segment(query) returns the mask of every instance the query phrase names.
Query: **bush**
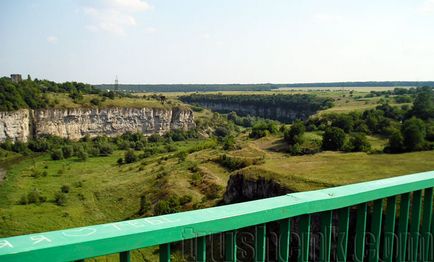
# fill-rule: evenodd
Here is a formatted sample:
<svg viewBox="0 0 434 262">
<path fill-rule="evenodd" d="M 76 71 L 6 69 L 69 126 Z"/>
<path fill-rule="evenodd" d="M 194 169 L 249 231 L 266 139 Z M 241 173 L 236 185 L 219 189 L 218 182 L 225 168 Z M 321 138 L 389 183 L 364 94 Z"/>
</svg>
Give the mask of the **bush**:
<svg viewBox="0 0 434 262">
<path fill-rule="evenodd" d="M 62 193 L 69 193 L 70 189 L 71 188 L 67 185 L 63 185 L 60 190 L 61 190 Z"/>
<path fill-rule="evenodd" d="M 148 212 L 151 207 L 152 203 L 148 200 L 146 195 L 142 195 L 140 198 L 140 204 L 139 215 L 143 215 Z"/>
<path fill-rule="evenodd" d="M 46 197 L 42 195 L 41 194 L 38 189 L 33 189 L 32 191 L 25 195 L 22 195 L 19 201 L 18 200 L 18 204 L 22 205 L 33 204 L 39 204 L 45 202 L 46 202 Z"/>
<path fill-rule="evenodd" d="M 74 152 L 73 147 L 69 145 L 65 145 L 67 146 L 63 146 L 62 149 L 63 156 L 65 159 L 70 157 L 73 156 Z"/>
<path fill-rule="evenodd" d="M 185 151 L 179 151 L 181 152 L 177 153 L 178 161 L 181 162 L 185 161 L 188 155 L 189 154 Z"/>
<path fill-rule="evenodd" d="M 75 152 L 77 153 L 75 153 L 79 160 L 82 161 L 86 161 L 88 158 L 88 153 L 83 149 L 85 148 L 81 147 Z"/>
<path fill-rule="evenodd" d="M 345 144 L 345 151 L 354 152 L 368 152 L 371 148 L 371 146 L 368 140 L 367 139 L 366 135 L 359 133 L 355 134 L 353 134 L 350 138 L 347 144 L 346 146 Z"/>
<path fill-rule="evenodd" d="M 327 150 L 336 151 L 341 150 L 344 144 L 345 140 L 345 132 L 341 129 L 337 127 L 330 127 L 325 130 L 325 131 L 323 135 L 322 145 L 322 149 Z"/>
<path fill-rule="evenodd" d="M 99 143 L 95 146 L 99 149 L 99 155 L 102 156 L 108 156 L 112 154 L 113 152 L 113 148 L 111 144 L 107 143 Z"/>
<path fill-rule="evenodd" d="M 55 201 L 56 205 L 61 206 L 65 206 L 66 204 L 67 198 L 65 194 L 61 192 L 56 192 L 55 196 L 54 197 L 54 203 Z"/>
<path fill-rule="evenodd" d="M 54 160 L 62 160 L 64 158 L 63 155 L 63 151 L 60 149 L 53 149 L 55 150 L 51 151 L 51 159 Z"/>
<path fill-rule="evenodd" d="M 305 127 L 303 122 L 298 120 L 299 121 L 295 121 L 293 125 L 287 130 L 284 131 L 284 138 L 287 143 L 291 145 L 300 144 L 304 141 L 303 140 L 302 137 L 305 131 Z"/>
<path fill-rule="evenodd" d="M 137 161 L 137 157 L 133 150 L 127 150 L 125 153 L 124 158 L 124 162 L 127 164 L 132 163 Z"/>
<path fill-rule="evenodd" d="M 162 142 L 163 140 L 163 138 L 158 134 L 152 134 L 152 135 L 148 137 L 148 142 L 154 142 L 152 143 Z"/>
</svg>

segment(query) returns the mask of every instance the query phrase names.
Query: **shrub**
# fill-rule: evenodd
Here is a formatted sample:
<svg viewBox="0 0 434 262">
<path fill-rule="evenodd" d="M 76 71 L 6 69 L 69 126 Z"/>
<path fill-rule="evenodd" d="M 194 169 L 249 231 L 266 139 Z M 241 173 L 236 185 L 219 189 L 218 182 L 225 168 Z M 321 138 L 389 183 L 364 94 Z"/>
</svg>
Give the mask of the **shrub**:
<svg viewBox="0 0 434 262">
<path fill-rule="evenodd" d="M 73 156 L 74 152 L 73 147 L 69 145 L 65 145 L 67 146 L 63 146 L 62 149 L 63 156 L 65 159 L 70 157 Z"/>
<path fill-rule="evenodd" d="M 117 160 L 117 164 L 120 166 L 124 163 L 123 158 L 120 158 Z"/>
<path fill-rule="evenodd" d="M 322 149 L 327 150 L 336 151 L 341 150 L 344 144 L 345 140 L 345 132 L 341 129 L 337 127 L 330 127 L 325 130 L 325 131 L 323 135 L 322 145 Z"/>
<path fill-rule="evenodd" d="M 88 153 L 83 149 L 85 148 L 81 147 L 77 150 L 79 151 L 76 151 L 76 155 L 80 161 L 86 161 L 88 158 Z"/>
<path fill-rule="evenodd" d="M 127 150 L 125 153 L 124 158 L 124 162 L 128 164 L 131 163 L 135 162 L 137 161 L 137 157 L 133 150 Z"/>
<path fill-rule="evenodd" d="M 140 198 L 140 204 L 139 215 L 143 215 L 148 212 L 151 207 L 151 205 L 152 203 L 148 200 L 146 195 L 142 195 Z"/>
<path fill-rule="evenodd" d="M 367 139 L 366 135 L 359 133 L 355 134 L 353 134 L 350 138 L 347 145 L 345 147 L 345 151 L 356 152 L 366 152 L 370 150 L 371 148 L 371 146 L 368 140 Z"/>
<path fill-rule="evenodd" d="M 70 189 L 70 186 L 66 185 L 63 185 L 60 190 L 61 190 L 62 193 L 69 193 Z"/>
<path fill-rule="evenodd" d="M 158 134 L 152 134 L 152 135 L 148 137 L 148 141 L 151 142 L 155 143 L 160 142 L 164 141 L 163 140 L 163 138 Z"/>
<path fill-rule="evenodd" d="M 54 160 L 62 160 L 64 158 L 63 155 L 63 151 L 60 149 L 53 149 L 55 150 L 51 151 L 51 159 Z"/>
<path fill-rule="evenodd" d="M 67 198 L 65 194 L 61 192 L 56 192 L 55 196 L 54 197 L 54 203 L 55 201 L 56 205 L 61 206 L 65 206 L 66 204 Z"/>
<path fill-rule="evenodd" d="M 179 151 L 181 152 L 177 153 L 178 161 L 181 162 L 185 161 L 188 155 L 189 154 L 185 151 Z"/>
<path fill-rule="evenodd" d="M 299 121 L 295 121 L 294 123 L 289 129 L 284 131 L 284 138 L 287 143 L 291 145 L 298 144 L 296 143 L 301 144 L 303 141 L 302 137 L 305 131 L 305 127 L 303 122 L 298 120 Z"/>
<path fill-rule="evenodd" d="M 34 204 L 32 203 L 38 204 L 42 203 L 46 201 L 46 197 L 43 196 L 38 189 L 33 189 L 32 191 L 27 194 L 27 203 L 30 204 Z"/>
</svg>

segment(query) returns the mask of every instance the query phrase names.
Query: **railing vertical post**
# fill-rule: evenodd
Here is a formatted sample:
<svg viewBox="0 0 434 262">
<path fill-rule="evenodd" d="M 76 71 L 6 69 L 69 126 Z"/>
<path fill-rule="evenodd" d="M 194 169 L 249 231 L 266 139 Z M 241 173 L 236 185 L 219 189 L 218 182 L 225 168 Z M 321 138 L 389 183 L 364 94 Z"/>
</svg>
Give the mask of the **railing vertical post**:
<svg viewBox="0 0 434 262">
<path fill-rule="evenodd" d="M 355 239 L 355 244 L 354 261 L 358 261 L 362 262 L 364 260 L 365 250 L 365 238 L 366 230 L 367 208 L 367 203 L 362 203 L 364 204 L 359 204 L 357 210 L 356 232 Z"/>
<path fill-rule="evenodd" d="M 371 222 L 370 243 L 371 245 L 369 249 L 369 261 L 372 262 L 378 262 L 379 260 L 380 237 L 381 235 L 382 216 L 383 204 L 383 199 L 379 199 L 374 201 L 374 205 L 373 210 Z"/>
<path fill-rule="evenodd" d="M 290 238 L 290 219 L 284 219 L 280 221 L 279 228 L 279 239 L 278 250 L 279 248 L 278 257 L 278 261 L 281 262 L 288 262 L 289 258 Z"/>
<path fill-rule="evenodd" d="M 387 199 L 386 219 L 385 222 L 384 242 L 383 253 L 383 258 L 385 262 L 393 262 L 394 248 L 395 225 L 396 209 L 396 196 L 392 196 Z"/>
<path fill-rule="evenodd" d="M 332 226 L 332 211 L 326 211 L 322 213 L 321 214 L 321 222 L 320 253 L 320 261 L 326 262 L 330 261 L 331 246 Z"/>
<path fill-rule="evenodd" d="M 301 240 L 300 247 L 300 252 L 298 256 L 298 261 L 301 262 L 305 262 L 309 260 L 309 256 L 310 240 L 311 215 L 307 214 L 300 217 L 300 242 Z"/>
<path fill-rule="evenodd" d="M 420 232 L 419 234 L 420 226 L 421 213 L 422 199 L 422 192 L 423 191 L 420 190 L 413 192 L 413 199 L 411 216 L 410 235 L 410 246 L 409 261 L 416 261 L 418 260 L 419 248 L 418 246 L 419 242 Z"/>
<path fill-rule="evenodd" d="M 159 250 L 160 262 L 170 262 L 171 257 L 170 252 L 170 243 L 165 243 L 167 244 L 161 244 L 159 248 Z"/>
<path fill-rule="evenodd" d="M 339 209 L 338 214 L 339 223 L 338 226 L 339 231 L 338 235 L 337 252 L 337 261 L 340 262 L 346 262 L 347 258 L 348 236 L 349 223 L 350 213 L 350 207 L 347 207 Z"/>
<path fill-rule="evenodd" d="M 406 193 L 401 195 L 400 204 L 400 212 L 398 230 L 398 257 L 397 261 L 406 261 L 407 242 L 408 234 L 408 222 L 409 218 L 410 198 L 410 193 Z"/>
<path fill-rule="evenodd" d="M 421 249 L 421 255 L 422 261 L 430 261 L 428 260 L 430 241 L 431 235 L 430 237 L 431 224 L 433 204 L 433 188 L 428 188 L 424 190 L 424 198 L 423 217 L 423 221 L 421 233 L 422 238 Z"/>
<path fill-rule="evenodd" d="M 230 231 L 225 233 L 225 262 L 236 262 L 237 252 L 237 247 L 236 238 L 237 232 L 235 229 L 234 231 Z"/>
<path fill-rule="evenodd" d="M 125 252 L 121 252 L 119 253 L 120 261 L 121 262 L 130 262 L 131 252 L 129 251 L 123 251 Z"/>
<path fill-rule="evenodd" d="M 196 261 L 201 262 L 205 262 L 206 260 L 206 237 L 204 236 L 200 237 L 199 236 L 196 240 Z"/>
<path fill-rule="evenodd" d="M 265 261 L 266 251 L 266 224 L 256 225 L 255 245 L 255 261 L 258 262 L 263 262 Z"/>
<path fill-rule="evenodd" d="M 434 261 L 434 214 L 432 217 L 431 226 L 431 230 L 430 239 L 429 248 L 428 261 Z"/>
</svg>

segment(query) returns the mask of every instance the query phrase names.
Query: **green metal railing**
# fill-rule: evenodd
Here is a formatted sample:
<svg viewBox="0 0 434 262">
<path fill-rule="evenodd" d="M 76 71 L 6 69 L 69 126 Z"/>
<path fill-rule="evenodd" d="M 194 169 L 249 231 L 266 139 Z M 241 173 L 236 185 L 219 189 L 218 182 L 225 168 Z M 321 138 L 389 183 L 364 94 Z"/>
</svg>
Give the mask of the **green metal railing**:
<svg viewBox="0 0 434 262">
<path fill-rule="evenodd" d="M 171 243 L 191 239 L 196 239 L 195 261 L 205 261 L 207 257 L 207 236 L 224 232 L 224 247 L 225 261 L 237 261 L 237 230 L 255 226 L 254 253 L 254 261 L 265 261 L 267 252 L 267 223 L 278 223 L 279 238 L 277 252 L 279 261 L 309 261 L 312 251 L 311 227 L 313 214 L 318 213 L 320 217 L 319 230 L 321 235 L 318 260 L 323 261 L 364 261 L 433 261 L 433 233 L 434 229 L 433 214 L 433 201 L 434 171 L 308 192 L 295 193 L 278 197 L 174 214 L 100 225 L 0 239 L 0 262 L 17 261 L 81 261 L 86 258 L 118 253 L 121 261 L 129 261 L 131 250 L 160 245 L 160 261 L 170 261 L 171 253 Z M 299 237 L 298 251 L 296 259 L 291 252 L 291 225 L 297 218 Z M 349 241 L 354 237 L 354 244 L 350 254 Z"/>
</svg>

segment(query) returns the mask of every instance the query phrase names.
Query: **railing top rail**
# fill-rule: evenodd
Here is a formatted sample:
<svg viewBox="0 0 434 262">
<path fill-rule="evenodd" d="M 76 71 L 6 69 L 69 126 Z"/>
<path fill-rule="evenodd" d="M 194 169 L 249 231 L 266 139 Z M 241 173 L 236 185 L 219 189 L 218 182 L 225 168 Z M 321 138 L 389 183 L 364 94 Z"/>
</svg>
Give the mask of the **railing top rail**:
<svg viewBox="0 0 434 262">
<path fill-rule="evenodd" d="M 179 213 L 167 215 L 99 225 L 13 237 L 0 239 L 0 261 L 46 261 L 47 257 L 54 261 L 69 261 L 89 257 L 99 256 L 197 237 L 241 228 L 301 215 L 337 209 L 391 196 L 427 188 L 434 187 L 434 171 L 415 174 L 319 190 L 315 191 L 295 193 L 278 197 Z"/>
</svg>

